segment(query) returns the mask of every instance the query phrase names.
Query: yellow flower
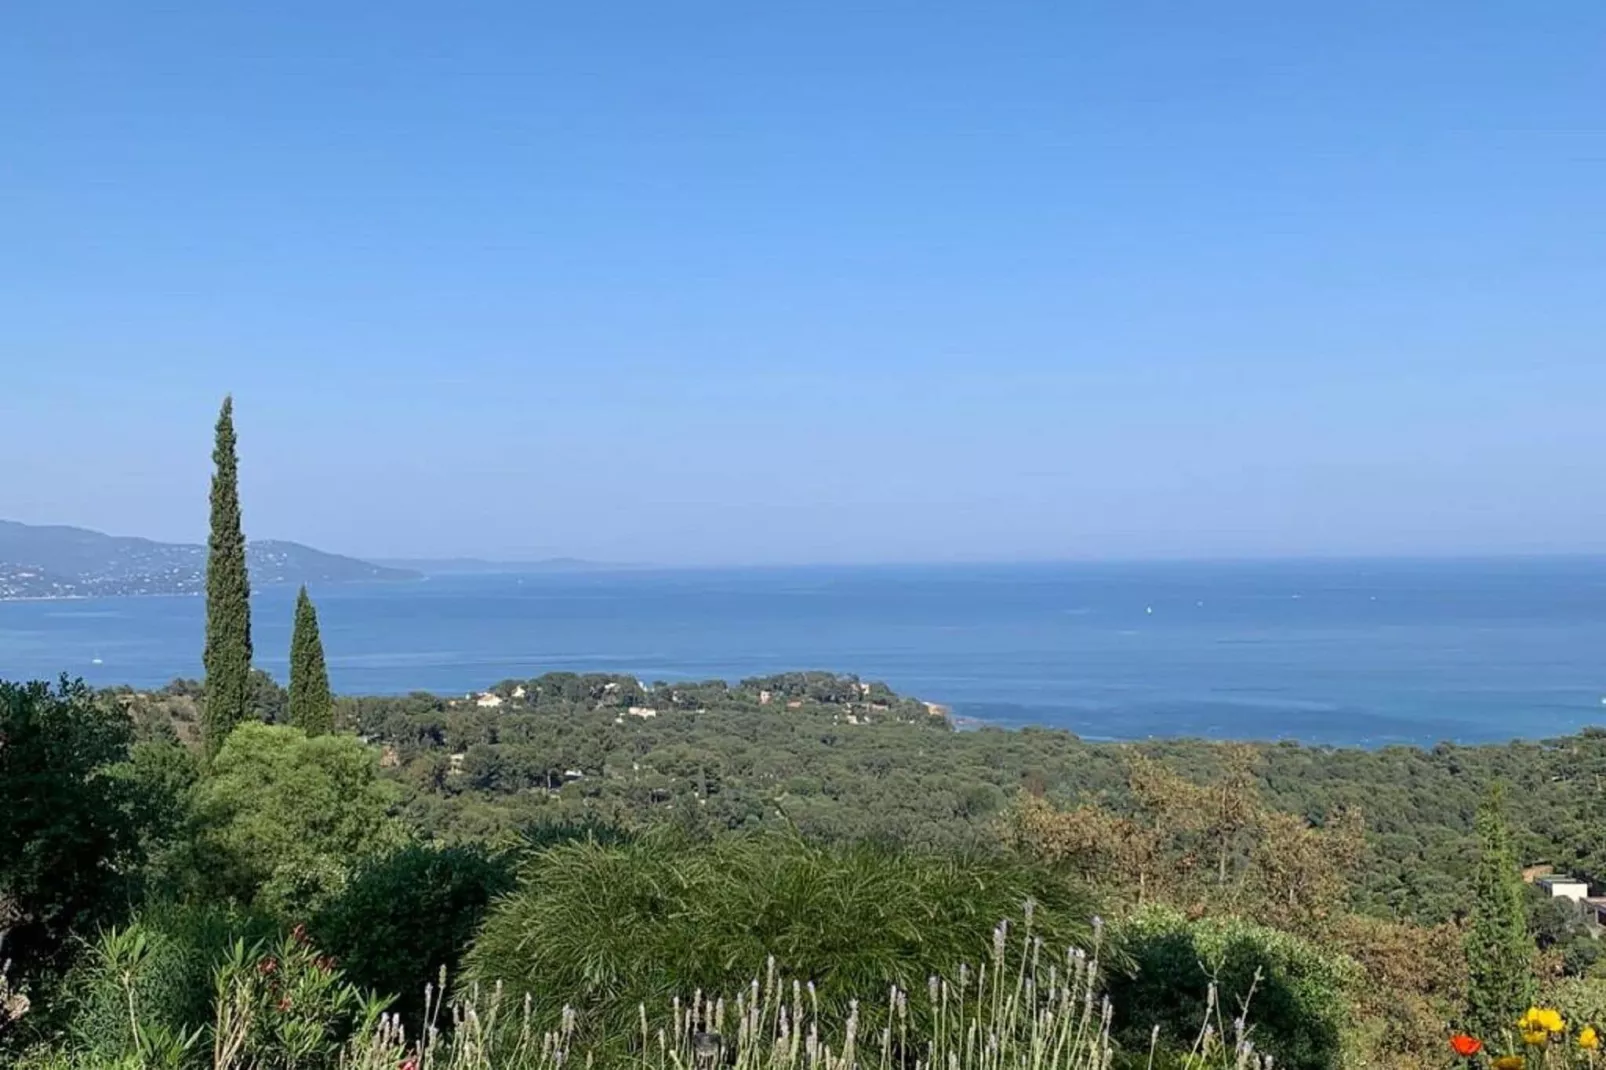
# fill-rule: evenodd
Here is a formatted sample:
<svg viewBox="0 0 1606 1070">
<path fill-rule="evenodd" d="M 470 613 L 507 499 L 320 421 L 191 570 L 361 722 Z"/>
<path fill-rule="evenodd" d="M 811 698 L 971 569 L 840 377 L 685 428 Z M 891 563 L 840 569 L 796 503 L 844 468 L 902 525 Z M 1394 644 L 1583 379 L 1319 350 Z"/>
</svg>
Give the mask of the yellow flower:
<svg viewBox="0 0 1606 1070">
<path fill-rule="evenodd" d="M 1517 1025 L 1530 1044 L 1540 1042 L 1529 1038 L 1529 1034 L 1542 1033 L 1546 1032 L 1556 1034 L 1564 1032 L 1565 1024 L 1559 1012 L 1551 1008 L 1530 1007 L 1528 1011 L 1518 1020 Z"/>
<path fill-rule="evenodd" d="M 1517 1055 L 1505 1055 L 1493 1059 L 1490 1065 L 1495 1070 L 1523 1070 L 1526 1064 L 1523 1056 Z"/>
<path fill-rule="evenodd" d="M 1521 1034 L 1523 1040 L 1527 1045 L 1534 1046 L 1543 1046 L 1548 1042 L 1550 1034 L 1543 1030 L 1523 1030 Z"/>
<path fill-rule="evenodd" d="M 1592 1051 L 1598 1049 L 1600 1045 L 1600 1038 L 1594 1026 L 1586 1025 L 1580 1032 L 1577 1038 L 1577 1042 L 1580 1047 Z"/>
</svg>

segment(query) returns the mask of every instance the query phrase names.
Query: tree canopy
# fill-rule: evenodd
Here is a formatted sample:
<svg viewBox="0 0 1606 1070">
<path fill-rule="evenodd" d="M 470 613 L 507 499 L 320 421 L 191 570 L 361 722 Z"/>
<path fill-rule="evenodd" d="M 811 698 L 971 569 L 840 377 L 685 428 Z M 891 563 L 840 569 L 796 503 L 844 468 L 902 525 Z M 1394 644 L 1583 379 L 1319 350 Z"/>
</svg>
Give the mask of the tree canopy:
<svg viewBox="0 0 1606 1070">
<path fill-rule="evenodd" d="M 201 831 L 198 848 L 204 863 L 198 868 L 213 893 L 281 915 L 308 915 L 342 884 L 347 867 L 404 839 L 401 828 L 389 815 L 395 798 L 394 785 L 380 779 L 376 753 L 351 736 L 309 737 L 297 728 L 247 723 L 236 729 L 215 756 L 209 776 L 197 787 L 196 809 Z"/>
</svg>

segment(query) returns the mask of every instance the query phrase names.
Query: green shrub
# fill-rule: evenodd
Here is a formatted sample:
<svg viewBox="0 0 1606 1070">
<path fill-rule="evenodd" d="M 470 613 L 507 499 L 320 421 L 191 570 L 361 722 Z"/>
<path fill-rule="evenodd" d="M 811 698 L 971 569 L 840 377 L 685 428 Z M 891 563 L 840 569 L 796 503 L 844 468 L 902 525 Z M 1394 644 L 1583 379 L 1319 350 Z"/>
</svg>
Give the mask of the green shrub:
<svg viewBox="0 0 1606 1070">
<path fill-rule="evenodd" d="M 202 832 L 197 845 L 197 868 L 210 895 L 260 907 L 287 922 L 302 921 L 312 907 L 338 891 L 349 864 L 400 844 L 401 831 L 389 815 L 396 787 L 378 776 L 378 751 L 349 736 L 328 735 L 309 739 L 301 730 L 247 722 L 234 730 L 212 762 L 211 773 L 196 790 L 196 809 Z"/>
<path fill-rule="evenodd" d="M 631 1036 L 642 1002 L 655 1014 L 677 994 L 736 991 L 761 971 L 770 954 L 783 974 L 816 984 L 826 1020 L 840 1021 L 852 997 L 872 1002 L 891 985 L 923 990 L 929 975 L 984 959 L 998 918 L 1020 915 L 1024 901 L 1035 900 L 1035 928 L 1052 947 L 1085 940 L 1091 907 L 1083 891 L 1042 869 L 1002 858 L 965 859 L 899 852 L 886 847 L 816 847 L 789 835 L 729 836 L 702 843 L 657 833 L 624 845 L 583 841 L 555 846 L 532 856 L 522 868 L 519 889 L 493 907 L 468 958 L 470 976 L 481 982 L 504 982 L 511 992 L 532 994 L 537 1007 L 550 1012 L 568 1003 L 578 1009 L 582 1028 Z"/>
<path fill-rule="evenodd" d="M 193 861 L 192 799 L 201 771 L 197 753 L 175 741 L 143 741 L 134 743 L 127 761 L 109 770 L 129 792 L 129 810 L 140 823 L 144 862 L 140 875 L 138 899 L 173 898 L 189 885 L 188 865 Z"/>
<path fill-rule="evenodd" d="M 369 996 L 347 981 L 333 960 L 315 947 L 300 927 L 274 944 L 237 942 L 216 972 L 213 991 L 215 1013 L 212 1035 L 213 1070 L 332 1070 L 339 1065 L 341 1047 L 353 1036 L 369 1035 L 379 1024 L 387 1001 Z"/>
<path fill-rule="evenodd" d="M 129 927 L 103 932 L 67 980 L 72 1002 L 67 1044 L 40 1065 L 93 1068 L 129 1065 L 146 1069 L 208 1066 L 218 1045 L 235 1051 L 236 1066 L 314 1068 L 329 1064 L 352 1029 L 371 1028 L 376 1008 L 338 969 L 335 960 L 313 945 L 303 930 L 282 936 L 269 921 L 213 905 L 159 904 L 146 908 Z"/>
<path fill-rule="evenodd" d="M 213 1017 L 213 976 L 238 939 L 261 939 L 273 931 L 265 922 L 215 905 L 155 904 L 146 908 L 128 927 L 102 932 L 64 985 L 72 1003 L 70 1034 L 76 1049 L 96 1058 L 115 1059 L 138 1049 L 134 1042 L 133 1020 L 147 1037 L 181 1038 L 208 1027 Z"/>
<path fill-rule="evenodd" d="M 505 855 L 494 855 L 482 848 L 411 846 L 363 863 L 348 879 L 343 890 L 313 921 L 311 929 L 319 944 L 337 958 L 345 975 L 361 986 L 397 997 L 394 1008 L 413 1025 L 422 1009 L 424 989 L 444 968 L 454 977 L 461 957 L 493 899 L 513 889 L 513 865 Z"/>
<path fill-rule="evenodd" d="M 1113 943 L 1128 966 L 1113 973 L 1106 988 L 1116 1010 L 1116 1035 L 1127 1047 L 1144 1048 L 1155 1027 L 1168 1047 L 1185 1052 L 1191 1049 L 1206 1019 L 1231 1040 L 1236 1020 L 1243 1017 L 1256 1049 L 1274 1057 L 1276 1066 L 1299 1070 L 1334 1070 L 1343 1066 L 1350 1041 L 1352 999 L 1362 974 L 1351 960 L 1277 930 L 1232 918 L 1191 921 L 1170 910 L 1155 909 L 1143 912 L 1121 925 Z"/>
<path fill-rule="evenodd" d="M 73 938 L 117 918 L 142 855 L 142 830 L 136 791 L 113 771 L 127 759 L 134 732 L 128 715 L 98 702 L 84 685 L 63 680 L 59 685 L 0 683 L 0 785 L 4 786 L 3 813 L 0 817 L 0 930 L 6 941 L 0 960 L 12 959 L 17 979 L 25 984 L 64 965 Z"/>
</svg>

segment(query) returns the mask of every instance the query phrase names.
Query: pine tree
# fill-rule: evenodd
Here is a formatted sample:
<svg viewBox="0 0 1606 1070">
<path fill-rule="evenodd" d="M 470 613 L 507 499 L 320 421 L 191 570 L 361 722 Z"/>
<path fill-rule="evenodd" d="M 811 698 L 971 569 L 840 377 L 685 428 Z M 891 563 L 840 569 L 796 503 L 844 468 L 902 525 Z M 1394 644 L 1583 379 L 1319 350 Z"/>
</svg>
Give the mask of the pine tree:
<svg viewBox="0 0 1606 1070">
<path fill-rule="evenodd" d="M 289 709 L 291 724 L 304 730 L 309 737 L 330 733 L 333 727 L 332 701 L 325 658 L 315 608 L 304 585 L 298 594 L 290 654 Z"/>
<path fill-rule="evenodd" d="M 1475 873 L 1473 918 L 1465 943 L 1471 980 L 1468 992 L 1468 1025 L 1473 1034 L 1491 1042 L 1508 1031 L 1534 998 L 1532 959 L 1534 944 L 1528 928 L 1524 897 L 1525 891 L 1503 813 L 1503 793 L 1497 784 L 1478 811 L 1476 823 L 1480 852 Z"/>
<path fill-rule="evenodd" d="M 207 754 L 215 754 L 234 727 L 247 718 L 250 710 L 252 646 L 250 626 L 249 583 L 246 562 L 246 542 L 242 529 L 237 480 L 237 462 L 232 397 L 225 397 L 216 426 L 206 590 L 207 602 L 204 665 L 206 681 L 204 732 Z"/>
</svg>

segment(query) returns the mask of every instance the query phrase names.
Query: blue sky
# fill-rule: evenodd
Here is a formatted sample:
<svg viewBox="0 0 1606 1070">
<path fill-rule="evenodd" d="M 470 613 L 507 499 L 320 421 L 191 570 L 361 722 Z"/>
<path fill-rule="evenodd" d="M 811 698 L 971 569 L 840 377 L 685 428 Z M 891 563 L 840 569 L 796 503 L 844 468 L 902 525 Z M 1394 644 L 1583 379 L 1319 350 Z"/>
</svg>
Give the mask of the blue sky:
<svg viewBox="0 0 1606 1070">
<path fill-rule="evenodd" d="M 1606 551 L 1606 5 L 1598 3 L 788 4 L 85 3 L 12 4 L 0 29 L 0 516 L 189 540 L 204 534 L 210 427 L 223 392 L 237 395 L 247 531 L 368 555 L 576 556 L 669 563 L 996 560 L 1021 558 Z"/>
</svg>

